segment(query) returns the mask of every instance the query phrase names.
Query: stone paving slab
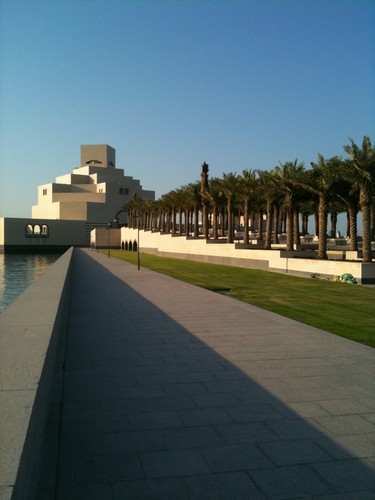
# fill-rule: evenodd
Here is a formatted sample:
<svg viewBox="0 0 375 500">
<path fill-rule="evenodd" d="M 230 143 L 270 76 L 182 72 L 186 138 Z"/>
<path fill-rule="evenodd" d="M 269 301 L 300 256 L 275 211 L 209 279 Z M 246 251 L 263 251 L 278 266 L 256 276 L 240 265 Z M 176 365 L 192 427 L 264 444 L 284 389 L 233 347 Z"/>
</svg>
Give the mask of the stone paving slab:
<svg viewBox="0 0 375 500">
<path fill-rule="evenodd" d="M 218 294 L 176 281 L 170 278 L 91 251 L 75 250 L 71 301 L 63 386 L 63 401 L 61 413 L 60 434 L 56 485 L 45 477 L 40 489 L 40 499 L 74 500 L 166 499 L 285 499 L 298 498 L 367 499 L 375 497 L 375 350 Z M 51 470 L 52 457 L 46 464 L 46 471 Z"/>
</svg>

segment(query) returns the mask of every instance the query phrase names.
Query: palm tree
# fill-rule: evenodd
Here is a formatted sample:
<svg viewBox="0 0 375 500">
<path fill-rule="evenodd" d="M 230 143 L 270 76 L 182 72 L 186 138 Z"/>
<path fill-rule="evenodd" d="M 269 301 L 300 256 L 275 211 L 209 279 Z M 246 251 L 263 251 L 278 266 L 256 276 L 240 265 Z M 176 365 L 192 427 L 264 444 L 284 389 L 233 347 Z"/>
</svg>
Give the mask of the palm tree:
<svg viewBox="0 0 375 500">
<path fill-rule="evenodd" d="M 123 207 L 128 213 L 128 219 L 129 227 L 134 228 L 140 228 L 143 224 L 143 216 L 145 209 L 145 201 L 135 193 L 132 199 L 127 202 Z"/>
<path fill-rule="evenodd" d="M 161 222 L 160 220 L 161 232 L 166 233 L 170 233 L 173 226 L 173 215 L 172 211 L 173 201 L 170 199 L 174 197 L 169 193 L 163 194 L 160 200 L 160 208 L 161 206 L 160 214 Z"/>
<path fill-rule="evenodd" d="M 167 202 L 170 214 L 171 231 L 172 235 L 176 235 L 177 231 L 177 225 L 176 221 L 177 213 L 181 213 L 180 207 L 179 196 L 179 190 L 173 190 L 166 194 L 164 199 Z M 181 231 L 181 224 L 179 224 L 179 231 Z M 180 214 L 179 221 L 182 219 Z"/>
<path fill-rule="evenodd" d="M 249 208 L 251 200 L 254 196 L 256 190 L 257 182 L 256 175 L 256 171 L 244 169 L 241 176 L 239 177 L 238 196 L 241 201 L 243 206 L 244 228 L 244 244 L 249 244 L 249 216 L 250 218 Z"/>
<path fill-rule="evenodd" d="M 319 229 L 319 242 L 317 258 L 323 260 L 328 258 L 327 253 L 327 225 L 329 206 L 334 190 L 334 186 L 339 182 L 339 168 L 341 165 L 341 159 L 336 157 L 332 158 L 328 160 L 324 159 L 323 155 L 319 154 L 317 163 L 311 162 L 312 169 L 309 173 L 309 182 L 306 187 L 310 191 L 317 196 L 319 200 L 318 205 Z"/>
<path fill-rule="evenodd" d="M 201 178 L 201 182 L 200 191 L 202 203 L 202 228 L 204 239 L 208 239 L 209 235 L 208 226 L 208 217 L 209 195 L 208 191 L 209 189 L 208 176 L 209 166 L 205 161 L 202 165 Z"/>
<path fill-rule="evenodd" d="M 222 180 L 216 177 L 209 180 L 209 188 L 206 194 L 208 196 L 210 204 L 210 208 L 212 216 L 212 233 L 211 235 L 213 239 L 218 239 L 218 222 L 219 214 L 222 210 L 225 200 L 223 195 L 222 184 Z"/>
<path fill-rule="evenodd" d="M 157 203 L 155 200 L 151 200 L 147 199 L 149 200 L 145 200 L 143 210 L 144 208 L 145 216 L 145 221 L 144 228 L 147 230 L 151 230 L 154 228 L 155 224 L 155 215 L 157 208 Z"/>
<path fill-rule="evenodd" d="M 258 170 L 259 182 L 260 191 L 265 202 L 266 216 L 266 228 L 265 239 L 263 248 L 267 250 L 271 249 L 272 223 L 273 220 L 274 232 L 277 238 L 278 227 L 277 229 L 278 217 L 278 212 L 275 213 L 275 208 L 278 204 L 280 197 L 280 193 L 275 176 L 275 171 L 264 171 Z"/>
<path fill-rule="evenodd" d="M 200 184 L 197 180 L 196 182 L 188 184 L 186 187 L 187 191 L 187 198 L 190 204 L 190 208 L 193 213 L 194 221 L 193 228 L 194 226 L 193 234 L 196 239 L 199 235 L 199 208 L 201 204 Z"/>
<path fill-rule="evenodd" d="M 294 224 L 294 214 L 297 196 L 300 189 L 305 180 L 306 171 L 303 162 L 298 163 L 297 159 L 293 162 L 279 163 L 279 166 L 275 166 L 275 178 L 282 193 L 284 198 L 287 215 L 287 250 L 293 250 Z"/>
<path fill-rule="evenodd" d="M 362 214 L 363 238 L 363 262 L 372 262 L 371 247 L 371 213 L 373 200 L 373 196 L 375 191 L 375 149 L 372 145 L 369 136 L 364 136 L 361 148 L 350 138 L 350 144 L 344 146 L 344 150 L 349 156 L 347 176 L 348 180 L 359 187 L 359 202 Z"/>
<path fill-rule="evenodd" d="M 239 184 L 239 176 L 235 173 L 229 172 L 231 173 L 223 174 L 222 185 L 222 189 L 227 201 L 227 243 L 234 243 L 234 236 L 233 231 L 234 227 L 233 222 L 233 208 L 235 196 L 238 190 Z"/>
</svg>

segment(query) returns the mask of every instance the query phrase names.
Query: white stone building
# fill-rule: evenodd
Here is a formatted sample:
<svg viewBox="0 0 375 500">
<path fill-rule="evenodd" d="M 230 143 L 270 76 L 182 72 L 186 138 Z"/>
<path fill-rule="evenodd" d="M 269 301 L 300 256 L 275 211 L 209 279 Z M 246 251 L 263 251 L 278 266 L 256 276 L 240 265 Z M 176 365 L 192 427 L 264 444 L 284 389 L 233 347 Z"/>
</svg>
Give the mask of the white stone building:
<svg viewBox="0 0 375 500">
<path fill-rule="evenodd" d="M 115 149 L 107 145 L 82 145 L 81 150 L 81 160 L 80 167 L 73 169 L 72 173 L 57 177 L 55 182 L 42 185 L 38 187 L 38 204 L 32 207 L 32 219 L 4 219 L 0 225 L 0 251 L 6 251 L 7 247 L 12 251 L 30 248 L 35 251 L 56 247 L 76 245 L 90 245 L 90 231 L 95 228 L 112 226 L 125 225 L 127 221 L 127 214 L 123 209 L 124 205 L 136 195 L 143 199 L 155 199 L 155 192 L 143 190 L 140 181 L 124 174 L 124 170 L 116 168 L 116 158 Z M 83 228 L 82 232 L 77 239 L 77 231 L 79 227 Z M 58 241 L 56 240 L 55 227 L 59 229 Z"/>
<path fill-rule="evenodd" d="M 92 227 L 112 222 L 125 203 L 132 199 L 135 194 L 144 199 L 155 199 L 155 191 L 144 191 L 139 181 L 124 175 L 124 169 L 116 169 L 115 149 L 107 145 L 82 145 L 81 150 L 81 167 L 73 169 L 72 173 L 57 177 L 56 182 L 38 186 L 38 204 L 32 208 L 32 218 L 39 218 L 74 220 L 84 220 Z M 123 215 L 122 222 L 126 222 Z"/>
</svg>

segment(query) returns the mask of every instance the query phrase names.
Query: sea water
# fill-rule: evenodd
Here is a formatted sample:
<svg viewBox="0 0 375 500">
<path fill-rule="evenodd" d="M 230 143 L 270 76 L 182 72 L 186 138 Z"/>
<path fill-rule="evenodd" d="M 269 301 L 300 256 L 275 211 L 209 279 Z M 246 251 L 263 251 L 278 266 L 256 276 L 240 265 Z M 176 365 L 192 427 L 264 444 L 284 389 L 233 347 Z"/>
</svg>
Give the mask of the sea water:
<svg viewBox="0 0 375 500">
<path fill-rule="evenodd" d="M 4 311 L 26 288 L 46 270 L 48 266 L 59 258 L 62 254 L 0 254 L 0 313 Z"/>
</svg>

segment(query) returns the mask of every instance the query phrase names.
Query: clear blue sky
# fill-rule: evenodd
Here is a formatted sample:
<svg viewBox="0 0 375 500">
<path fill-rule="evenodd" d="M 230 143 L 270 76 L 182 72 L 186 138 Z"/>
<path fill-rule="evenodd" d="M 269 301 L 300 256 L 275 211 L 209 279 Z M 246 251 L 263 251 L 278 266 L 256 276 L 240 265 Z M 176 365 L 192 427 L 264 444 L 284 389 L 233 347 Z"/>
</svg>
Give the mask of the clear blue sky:
<svg viewBox="0 0 375 500">
<path fill-rule="evenodd" d="M 141 182 L 144 188 L 155 190 L 157 196 L 200 178 L 201 163 L 210 163 L 210 176 L 221 176 L 225 172 L 241 173 L 244 168 L 270 169 L 278 163 L 297 159 L 309 165 L 320 153 L 328 157 L 344 153 L 342 147 L 351 136 L 358 143 L 368 134 L 375 143 L 375 2 L 371 0 L 152 0 L 0 0 L 0 216 L 27 217 L 31 215 L 31 206 L 37 202 L 37 186 L 49 182 L 79 166 L 81 144 L 109 144 L 116 149 L 118 167 Z"/>
</svg>

